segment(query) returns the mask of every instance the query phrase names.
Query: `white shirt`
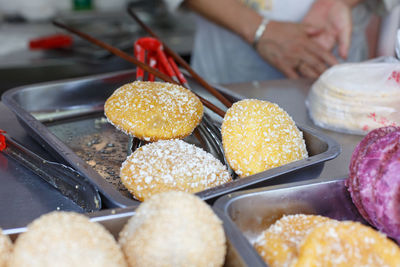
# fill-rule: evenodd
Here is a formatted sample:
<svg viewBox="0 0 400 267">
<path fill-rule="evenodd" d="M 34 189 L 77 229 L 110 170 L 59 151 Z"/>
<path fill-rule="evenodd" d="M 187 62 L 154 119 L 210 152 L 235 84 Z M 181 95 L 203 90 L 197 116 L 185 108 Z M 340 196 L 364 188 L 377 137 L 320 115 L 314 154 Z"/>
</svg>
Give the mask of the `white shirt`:
<svg viewBox="0 0 400 267">
<path fill-rule="evenodd" d="M 236 34 L 205 19 L 202 17 L 196 16 L 197 28 L 195 35 L 191 66 L 204 78 L 210 82 L 215 83 L 229 83 L 286 78 L 281 72 L 262 59 L 252 46 L 248 44 Z M 315 0 L 251 0 L 265 7 L 265 9 L 258 12 L 272 20 L 295 22 L 300 22 L 306 14 Z M 352 40 L 347 61 L 351 62 L 360 61 L 366 59 L 368 54 L 368 49 L 365 37 L 365 31 L 371 14 L 371 10 L 367 8 L 368 3 L 375 0 L 367 0 L 367 1 L 353 8 L 353 23 Z M 176 9 L 184 0 L 164 0 L 171 11 Z M 390 2 L 399 2 L 399 0 L 386 0 Z M 252 2 L 248 0 L 243 2 Z"/>
</svg>

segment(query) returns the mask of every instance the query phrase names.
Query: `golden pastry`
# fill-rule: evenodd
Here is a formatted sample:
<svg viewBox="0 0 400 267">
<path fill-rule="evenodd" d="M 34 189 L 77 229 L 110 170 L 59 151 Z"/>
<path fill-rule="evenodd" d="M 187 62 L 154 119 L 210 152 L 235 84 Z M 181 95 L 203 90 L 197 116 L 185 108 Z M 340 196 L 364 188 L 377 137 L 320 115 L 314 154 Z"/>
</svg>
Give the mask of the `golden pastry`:
<svg viewBox="0 0 400 267">
<path fill-rule="evenodd" d="M 121 180 L 125 186 L 138 200 L 142 201 L 155 194 L 173 190 L 194 193 L 231 181 L 231 178 L 225 166 L 211 154 L 195 146 L 180 140 L 163 140 L 140 147 L 124 161 L 121 168 L 120 175 Z"/>
<path fill-rule="evenodd" d="M 104 107 L 105 114 L 108 120 L 115 126 L 126 133 L 146 141 L 153 141 L 177 138 L 181 139 L 191 134 L 194 129 L 201 121 L 203 114 L 203 106 L 198 97 L 187 89 L 181 86 L 173 84 L 160 82 L 136 82 L 126 84 L 115 91 L 107 100 Z"/>
<path fill-rule="evenodd" d="M 223 146 L 227 160 L 232 169 L 241 177 L 247 176 L 289 163 L 290 162 L 306 158 L 308 155 L 302 133 L 296 126 L 291 117 L 281 108 L 276 104 L 265 101 L 251 99 L 235 102 L 228 110 L 224 118 L 222 125 L 222 134 Z"/>
</svg>

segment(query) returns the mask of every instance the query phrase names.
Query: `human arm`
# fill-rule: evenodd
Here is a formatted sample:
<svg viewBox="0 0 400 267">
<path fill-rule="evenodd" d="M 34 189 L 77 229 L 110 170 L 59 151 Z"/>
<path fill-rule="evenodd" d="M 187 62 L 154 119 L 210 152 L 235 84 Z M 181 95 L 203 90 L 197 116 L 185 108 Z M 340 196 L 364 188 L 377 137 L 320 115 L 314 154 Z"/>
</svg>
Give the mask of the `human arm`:
<svg viewBox="0 0 400 267">
<path fill-rule="evenodd" d="M 303 22 L 312 25 L 322 27 L 323 29 L 322 33 L 313 37 L 312 39 L 329 51 L 333 49 L 336 43 L 338 46 L 339 55 L 343 58 L 347 58 L 348 52 L 350 46 L 352 29 L 351 8 L 363 0 L 316 0 L 303 20 Z"/>
<path fill-rule="evenodd" d="M 256 48 L 262 58 L 281 71 L 290 78 L 298 78 L 300 74 L 306 77 L 315 78 L 326 69 L 326 67 L 336 63 L 336 60 L 331 53 L 312 41 L 308 35 L 317 33 L 318 29 L 301 24 L 275 21 L 270 21 L 259 41 Z M 263 18 L 260 14 L 236 0 L 186 0 L 185 5 L 196 12 L 219 25 L 224 27 L 240 36 L 244 40 L 248 43 L 253 44 L 255 33 Z M 304 62 L 308 65 L 300 69 L 298 67 L 300 62 Z"/>
</svg>

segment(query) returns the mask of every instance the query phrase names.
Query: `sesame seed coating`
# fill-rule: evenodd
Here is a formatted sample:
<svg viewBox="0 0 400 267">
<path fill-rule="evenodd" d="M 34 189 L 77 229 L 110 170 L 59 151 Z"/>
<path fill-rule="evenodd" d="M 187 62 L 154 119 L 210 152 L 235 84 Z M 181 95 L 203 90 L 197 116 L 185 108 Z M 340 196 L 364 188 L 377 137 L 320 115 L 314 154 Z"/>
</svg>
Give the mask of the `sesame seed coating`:
<svg viewBox="0 0 400 267">
<path fill-rule="evenodd" d="M 198 97 L 189 90 L 181 86 L 169 83 L 155 82 L 141 82 L 137 81 L 132 83 L 126 84 L 119 88 L 107 99 L 104 109 L 106 117 L 114 126 L 128 134 L 147 141 L 153 141 L 177 138 L 183 138 L 191 134 L 200 121 L 203 115 L 203 106 Z"/>
<path fill-rule="evenodd" d="M 172 140 L 161 140 L 157 142 L 148 144 L 139 148 L 126 159 L 122 165 L 120 173 L 121 181 L 136 198 L 142 201 L 157 193 L 173 190 L 183 191 L 193 193 L 231 181 L 231 178 L 225 166 L 211 154 L 195 146 L 178 139 Z"/>
<path fill-rule="evenodd" d="M 121 249 L 112 235 L 101 225 L 91 221 L 84 215 L 72 212 L 54 212 L 44 215 L 35 220 L 27 226 L 27 231 L 19 235 L 14 246 L 14 250 L 10 259 L 10 266 L 38 266 L 42 267 L 51 266 L 59 266 L 63 267 L 76 266 L 104 266 L 126 267 L 127 265 Z"/>
<path fill-rule="evenodd" d="M 281 108 L 276 104 L 266 101 L 251 99 L 246 99 L 235 103 L 228 110 L 224 118 L 221 131 L 224 150 L 228 162 L 232 169 L 241 177 L 247 176 L 264 171 L 271 168 L 280 166 L 296 160 L 305 159 L 308 155 L 302 133 L 296 126 L 292 118 Z"/>
<path fill-rule="evenodd" d="M 0 230 L 0 267 L 6 267 L 7 265 L 8 259 L 11 253 L 12 249 L 12 245 L 11 241 L 8 236 L 4 235 L 2 232 L 1 227 Z"/>
<path fill-rule="evenodd" d="M 183 266 L 206 266 L 215 267 L 222 266 L 225 260 L 226 246 L 226 241 L 222 223 L 209 206 L 197 196 L 183 192 L 170 191 L 152 196 L 140 205 L 135 214 L 129 220 L 120 233 L 119 242 L 131 267 L 136 266 L 172 266 L 176 267 Z"/>
</svg>

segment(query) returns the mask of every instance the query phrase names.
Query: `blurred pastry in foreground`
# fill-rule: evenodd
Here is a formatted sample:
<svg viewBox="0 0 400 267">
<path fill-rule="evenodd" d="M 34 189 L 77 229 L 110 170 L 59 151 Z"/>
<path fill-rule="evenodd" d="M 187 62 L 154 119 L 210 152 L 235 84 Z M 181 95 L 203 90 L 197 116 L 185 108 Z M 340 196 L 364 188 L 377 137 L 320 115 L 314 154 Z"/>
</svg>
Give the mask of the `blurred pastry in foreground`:
<svg viewBox="0 0 400 267">
<path fill-rule="evenodd" d="M 211 154 L 193 145 L 180 140 L 163 140 L 140 147 L 123 162 L 120 173 L 121 180 L 125 186 L 138 200 L 142 201 L 157 193 L 169 191 L 173 190 L 194 193 L 231 181 L 231 178 L 227 169 L 222 163 Z"/>
<path fill-rule="evenodd" d="M 71 266 L 105 266 L 127 266 L 125 259 L 121 250 L 114 238 L 102 225 L 92 222 L 85 216 L 77 213 L 69 212 L 52 212 L 38 218 L 28 225 L 27 231 L 19 235 L 14 246 L 14 250 L 11 257 L 9 266 L 38 266 L 42 267 L 51 266 L 59 266 L 64 267 Z"/>
<path fill-rule="evenodd" d="M 349 178 L 345 181 L 353 201 L 362 216 L 370 223 L 384 233 L 400 242 L 400 212 L 398 208 L 400 201 L 400 135 L 400 127 L 394 127 L 390 126 L 376 129 L 367 134 L 361 142 L 356 147 L 351 158 Z"/>
<path fill-rule="evenodd" d="M 11 241 L 8 236 L 4 235 L 2 232 L 1 227 L 0 230 L 0 267 L 6 267 L 8 262 L 9 256 L 11 255 L 12 249 L 12 245 Z"/>
<path fill-rule="evenodd" d="M 203 106 L 198 97 L 187 89 L 181 86 L 169 83 L 157 82 L 143 82 L 137 81 L 132 83 L 126 84 L 116 90 L 106 101 L 104 108 L 105 114 L 108 120 L 116 127 L 124 132 L 142 140 L 153 141 L 178 138 L 181 139 L 191 134 L 194 129 L 200 122 L 203 115 Z"/>
<path fill-rule="evenodd" d="M 400 125 L 400 96 L 399 92 L 400 84 L 400 65 L 397 63 L 349 63 L 336 65 L 325 71 L 313 85 L 310 91 L 306 102 L 310 116 L 314 123 L 321 127 L 337 131 L 354 134 L 365 134 L 374 129 L 385 126 L 393 126 Z"/>
<path fill-rule="evenodd" d="M 254 245 L 255 249 L 267 264 L 272 267 L 285 266 L 291 266 L 297 259 L 299 255 L 299 247 L 305 236 L 317 225 L 333 220 L 326 217 L 315 215 L 309 215 L 299 214 L 297 215 L 286 215 L 279 219 L 259 236 Z"/>
<path fill-rule="evenodd" d="M 320 266 L 387 266 L 391 267 L 400 266 L 400 248 L 383 234 L 369 227 L 357 222 L 345 221 L 337 221 L 326 217 L 315 215 L 285 215 L 260 234 L 254 245 L 254 247 L 267 264 L 272 267 L 285 266 L 297 267 Z"/>
<path fill-rule="evenodd" d="M 296 126 L 292 118 L 281 108 L 276 104 L 266 101 L 251 99 L 235 102 L 228 110 L 224 118 L 221 129 L 223 146 L 227 160 L 230 166 L 240 177 L 244 177 L 286 164 L 290 162 L 306 158 L 308 155 L 302 133 Z"/>
<path fill-rule="evenodd" d="M 384 266 L 393 267 L 400 266 L 400 250 L 398 246 L 384 235 L 367 226 L 357 222 L 344 221 L 339 223 L 327 223 L 316 226 L 306 237 L 302 243 L 299 250 L 299 257 L 297 263 L 292 267 L 311 266 Z"/>
<path fill-rule="evenodd" d="M 133 216 L 129 220 L 120 233 L 119 241 L 130 267 L 137 266 L 222 266 L 225 260 L 226 246 L 225 234 L 220 220 L 209 206 L 198 197 L 189 193 L 172 191 L 152 196 L 140 205 Z"/>
</svg>

